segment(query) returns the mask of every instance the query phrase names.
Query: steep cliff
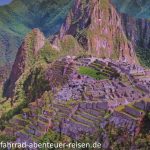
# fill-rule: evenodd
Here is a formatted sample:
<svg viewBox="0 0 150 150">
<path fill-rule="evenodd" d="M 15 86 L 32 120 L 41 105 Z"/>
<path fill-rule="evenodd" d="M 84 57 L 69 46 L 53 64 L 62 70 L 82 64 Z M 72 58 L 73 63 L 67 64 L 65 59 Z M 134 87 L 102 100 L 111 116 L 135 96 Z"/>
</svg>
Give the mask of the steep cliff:
<svg viewBox="0 0 150 150">
<path fill-rule="evenodd" d="M 126 14 L 122 14 L 121 16 L 122 24 L 124 28 L 124 30 L 128 39 L 132 42 L 136 50 L 138 56 L 139 56 L 141 63 L 145 65 L 150 67 L 150 60 L 149 62 L 150 54 L 150 21 L 147 19 L 141 19 L 139 18 L 137 19 L 133 17 L 131 17 Z"/>
<path fill-rule="evenodd" d="M 9 78 L 7 82 L 6 83 L 5 92 L 4 90 L 4 95 L 8 97 L 12 97 L 13 95 L 15 84 L 15 83 L 19 78 L 25 70 L 32 66 L 35 62 L 36 60 L 37 54 L 42 47 L 44 46 L 45 42 L 45 38 L 42 32 L 38 29 L 33 29 L 26 37 L 18 51 L 14 64 L 12 68 L 12 70 Z"/>
<path fill-rule="evenodd" d="M 69 35 L 64 36 L 63 40 L 59 41 L 58 40 L 59 47 L 54 46 L 56 45 L 51 45 L 42 32 L 38 29 L 33 29 L 26 37 L 18 51 L 13 67 L 8 80 L 5 82 L 4 95 L 4 96 L 9 97 L 13 97 L 16 89 L 16 83 L 18 86 L 18 78 L 20 82 L 20 77 L 24 77 L 24 73 L 25 75 L 25 79 L 26 77 L 30 79 L 30 76 L 33 76 L 33 81 L 37 79 L 34 79 L 34 72 L 37 76 L 39 74 L 33 70 L 37 70 L 33 68 L 40 68 L 40 66 L 46 66 L 56 60 L 67 55 L 78 55 L 82 54 L 83 50 L 80 46 L 79 44 L 73 36 Z M 33 71 L 33 75 L 31 72 Z"/>
<path fill-rule="evenodd" d="M 17 52 L 17 51 L 21 44 L 26 34 L 35 28 L 39 28 L 46 36 L 53 34 L 59 31 L 60 28 L 65 19 L 67 14 L 70 9 L 72 4 L 72 0 L 58 0 L 60 1 L 52 0 L 14 0 L 8 5 L 4 6 L 0 6 L 0 67 L 4 68 L 4 66 L 7 70 L 11 70 L 12 69 L 6 66 L 12 66 L 14 62 Z M 2 76 L 0 74 L 0 77 L 5 76 L 5 72 L 3 72 Z"/>
<path fill-rule="evenodd" d="M 137 63 L 137 60 L 133 45 L 132 44 L 128 39 L 122 26 L 120 13 L 119 14 L 111 3 L 107 0 L 86 0 L 80 1 L 82 0 L 76 0 L 74 4 L 74 6 L 68 16 L 65 23 L 62 26 L 60 32 L 59 38 L 62 39 L 65 35 L 70 34 L 74 36 L 77 39 L 81 46 L 91 54 L 96 56 L 109 58 L 116 59 L 125 60 L 132 63 Z"/>
<path fill-rule="evenodd" d="M 122 27 L 121 22 L 120 16 L 116 10 L 110 2 L 106 0 L 101 0 L 99 1 L 95 1 L 94 6 L 93 12 L 91 18 L 91 24 L 88 31 L 88 39 L 89 51 L 90 49 L 92 54 L 93 53 L 93 50 L 95 54 L 100 56 L 103 57 L 117 59 L 124 60 L 124 59 L 129 62 L 133 62 L 133 63 L 137 62 L 135 53 L 134 48 L 132 44 L 127 38 L 124 32 Z"/>
<path fill-rule="evenodd" d="M 121 15 L 122 24 L 127 37 L 133 44 L 136 51 L 137 55 L 139 58 L 140 62 L 142 65 L 150 67 L 150 60 L 149 62 L 150 54 L 150 23 L 149 19 L 150 15 L 150 1 L 146 0 L 123 0 L 125 1 L 119 0 L 111 0 L 114 5 L 118 11 Z"/>
<path fill-rule="evenodd" d="M 51 57 L 55 58 L 60 56 L 71 55 L 80 55 L 84 51 L 91 55 L 100 57 L 105 58 L 109 58 L 119 60 L 127 61 L 130 63 L 136 63 L 138 62 L 134 48 L 143 48 L 147 49 L 150 47 L 149 36 L 150 27 L 149 25 L 149 21 L 137 19 L 121 14 L 117 12 L 114 6 L 110 1 L 106 0 L 75 0 L 72 10 L 69 13 L 67 18 L 65 22 L 61 27 L 59 35 L 54 36 L 52 40 L 53 45 L 51 45 L 45 41 L 44 35 L 37 29 L 32 31 L 26 38 L 19 50 L 9 79 L 7 85 L 8 90 L 6 95 L 12 96 L 12 89 L 14 89 L 15 83 L 24 71 L 26 67 L 30 66 L 35 63 L 35 58 L 42 59 L 48 63 L 52 61 Z M 39 49 L 41 50 L 38 56 Z M 142 58 L 145 59 L 145 57 Z"/>
</svg>

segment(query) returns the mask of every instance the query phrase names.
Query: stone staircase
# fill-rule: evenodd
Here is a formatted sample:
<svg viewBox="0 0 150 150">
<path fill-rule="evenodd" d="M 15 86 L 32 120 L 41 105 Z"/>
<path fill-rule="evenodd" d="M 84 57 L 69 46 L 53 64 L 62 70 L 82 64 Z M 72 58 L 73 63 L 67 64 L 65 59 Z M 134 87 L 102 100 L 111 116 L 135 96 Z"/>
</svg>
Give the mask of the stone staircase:
<svg viewBox="0 0 150 150">
<path fill-rule="evenodd" d="M 60 132 L 60 126 L 62 125 L 66 118 L 68 118 L 72 111 L 73 111 L 73 107 L 69 106 L 71 105 L 57 104 L 53 104 L 53 106 L 55 110 L 56 114 L 54 118 L 53 119 L 53 130 L 57 130 L 55 131 Z"/>
<path fill-rule="evenodd" d="M 100 123 L 102 119 L 105 115 L 106 111 L 106 107 L 102 107 L 103 105 L 105 106 L 106 104 L 102 104 L 94 102 L 95 103 L 81 102 L 77 105 L 76 110 L 66 119 L 64 119 L 58 131 L 63 133 L 75 139 L 77 139 L 79 138 L 81 134 L 93 134 L 99 129 Z"/>
</svg>

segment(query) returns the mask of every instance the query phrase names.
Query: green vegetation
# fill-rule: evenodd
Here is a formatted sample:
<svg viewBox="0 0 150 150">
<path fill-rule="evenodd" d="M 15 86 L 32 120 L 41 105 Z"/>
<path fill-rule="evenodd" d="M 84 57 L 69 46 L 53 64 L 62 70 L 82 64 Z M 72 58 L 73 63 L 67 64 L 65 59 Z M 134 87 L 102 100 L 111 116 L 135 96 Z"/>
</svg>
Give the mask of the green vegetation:
<svg viewBox="0 0 150 150">
<path fill-rule="evenodd" d="M 27 61 L 24 63 L 26 63 L 26 67 L 32 67 L 30 66 L 35 64 L 35 58 L 33 49 L 36 42 L 36 37 L 35 33 L 31 32 L 26 36 L 25 41 L 26 43 L 27 41 Z"/>
<path fill-rule="evenodd" d="M 99 2 L 101 9 L 106 10 L 107 12 L 109 5 L 109 0 L 100 0 Z"/>
<path fill-rule="evenodd" d="M 46 43 L 42 49 L 41 48 L 40 53 L 38 57 L 38 60 L 42 62 L 50 63 L 56 59 L 59 55 L 59 52 L 52 47 L 47 41 Z"/>
<path fill-rule="evenodd" d="M 113 124 L 107 124 L 105 128 L 104 130 L 103 128 L 103 132 L 105 132 L 108 136 L 110 143 L 109 143 L 111 148 L 116 150 L 125 149 L 129 149 L 134 145 L 136 149 L 148 149 L 150 142 L 150 138 L 149 131 L 150 133 L 150 128 L 149 124 L 150 124 L 149 112 L 147 112 L 145 116 L 143 121 L 141 122 L 137 122 L 137 125 L 141 127 L 141 130 L 139 130 L 139 133 L 133 136 L 132 136 L 130 132 L 127 132 L 128 128 L 127 126 L 125 127 L 115 128 L 117 127 Z M 124 108 L 123 104 L 115 109 L 117 111 L 122 111 Z M 131 103 L 129 106 L 131 107 Z M 122 140 L 118 140 L 122 138 Z M 103 141 L 102 139 L 101 144 Z M 132 106 L 133 108 L 133 105 Z M 135 107 L 134 108 L 135 110 Z"/>
<path fill-rule="evenodd" d="M 150 133 L 150 112 L 147 112 L 144 119 L 142 131 L 145 135 L 146 134 Z"/>
<path fill-rule="evenodd" d="M 4 86 L 0 85 L 0 103 L 3 99 L 2 100 L 3 93 L 3 87 Z"/>
<path fill-rule="evenodd" d="M 42 96 L 44 92 L 49 90 L 50 87 L 48 82 L 45 80 L 45 76 L 44 70 L 45 72 L 45 66 L 44 64 L 40 64 L 37 62 L 32 69 L 30 69 L 28 68 L 22 75 L 16 83 L 15 94 L 15 96 L 13 100 L 13 104 L 11 104 L 11 101 L 7 101 L 2 105 L 1 106 L 2 108 L 0 112 L 0 130 L 4 129 L 9 120 L 14 116 L 20 113 L 21 113 L 22 109 L 26 107 L 27 107 L 28 104 L 34 100 Z"/>
<path fill-rule="evenodd" d="M 113 51 L 112 58 L 116 60 L 120 59 L 119 58 L 120 52 L 120 46 L 119 48 L 120 44 L 121 43 L 122 43 L 127 40 L 124 36 L 123 38 L 123 35 L 119 34 L 115 36 L 113 40 L 113 46 L 114 44 Z"/>
<path fill-rule="evenodd" d="M 26 107 L 29 102 L 29 100 L 27 100 L 26 94 L 23 88 L 24 82 L 29 74 L 29 73 L 27 70 L 19 79 L 16 84 L 15 92 L 15 96 L 13 100 L 13 104 L 12 105 L 12 101 L 6 101 L 2 106 L 3 109 L 0 115 L 0 130 L 4 129 L 8 122 L 11 118 L 14 118 L 12 117 L 20 113 L 21 113 L 22 109 Z"/>
<path fill-rule="evenodd" d="M 81 66 L 78 71 L 79 71 L 80 74 L 89 76 L 93 78 L 98 80 L 107 79 L 107 77 L 101 74 L 100 73 L 100 72 L 88 67 L 85 67 Z"/>
<path fill-rule="evenodd" d="M 2 130 L 6 127 L 4 126 L 7 125 L 9 120 L 14 116 L 18 114 L 22 111 L 23 108 L 27 107 L 27 99 L 25 102 L 25 100 L 21 102 L 17 105 L 19 106 L 13 107 L 11 108 L 10 106 L 11 109 L 7 112 L 2 115 L 0 119 L 0 130 Z"/>
<path fill-rule="evenodd" d="M 40 51 L 37 58 L 36 57 L 36 61 L 38 61 L 42 63 L 50 63 L 56 60 L 57 59 L 61 58 L 67 55 L 74 56 L 72 55 L 80 56 L 85 54 L 85 50 L 84 52 L 83 50 L 79 45 L 77 41 L 73 36 L 69 35 L 67 35 L 64 39 L 60 41 L 60 48 L 61 46 L 60 50 L 55 49 L 57 48 L 52 47 L 52 45 L 47 41 L 44 46 Z"/>
<path fill-rule="evenodd" d="M 79 55 L 85 52 L 83 50 L 77 41 L 73 36 L 69 35 L 67 35 L 61 42 L 61 55 L 60 53 L 61 56 L 72 55 L 70 56 L 75 55 Z"/>
<path fill-rule="evenodd" d="M 145 49 L 138 47 L 140 48 L 137 48 L 136 52 L 137 50 L 137 55 L 141 64 L 146 67 L 150 67 L 150 58 L 149 60 L 150 56 L 150 49 L 146 49 L 145 47 Z"/>
<path fill-rule="evenodd" d="M 2 136 L 0 132 L 0 142 L 6 143 L 9 142 L 15 141 L 15 137 L 3 135 Z M 8 150 L 8 148 L 4 148 L 0 147 L 0 150 Z"/>
<path fill-rule="evenodd" d="M 41 138 L 40 143 L 55 143 L 53 144 L 62 143 L 68 143 L 72 142 L 72 139 L 71 138 L 67 136 L 62 134 L 62 136 L 60 133 L 50 130 L 42 137 L 42 140 Z M 48 148 L 42 148 L 44 149 L 40 149 L 43 150 L 48 150 Z M 67 150 L 67 148 L 65 149 Z"/>
<path fill-rule="evenodd" d="M 51 90 L 49 89 L 50 87 L 48 81 L 45 80 L 45 74 L 44 70 L 45 72 L 43 65 L 39 66 L 38 64 L 38 67 L 33 68 L 29 75 L 27 77 L 23 84 L 23 88 L 22 88 L 25 93 L 25 96 L 32 101 L 33 100 L 37 99 L 38 98 L 46 91 Z"/>
<path fill-rule="evenodd" d="M 72 5 L 73 0 L 58 0 L 60 1 L 52 0 L 38 0 L 34 1 L 30 0 L 13 0 L 12 3 L 6 6 L 0 7 L 0 49 L 1 53 L 0 58 L 0 66 L 2 66 L 7 63 L 14 61 L 17 51 L 24 37 L 30 30 L 34 28 L 38 28 L 47 36 L 48 36 L 57 32 L 58 32 L 68 13 L 68 12 Z"/>
<path fill-rule="evenodd" d="M 72 143 L 76 143 L 74 142 L 83 143 L 89 143 L 91 146 L 94 142 L 95 143 L 97 137 L 98 131 L 97 134 L 94 136 L 82 134 L 80 139 L 78 140 L 71 139 L 71 138 L 63 134 L 58 133 L 60 132 L 54 132 L 56 131 L 49 130 L 42 138 L 40 141 L 40 143 L 52 143 L 56 145 L 57 147 L 57 143 L 67 143 L 65 144 Z M 87 147 L 89 148 L 76 148 L 79 150 L 84 150 L 82 149 L 91 150 L 94 148 Z M 67 147 L 69 148 L 65 147 L 64 149 L 66 150 L 70 150 L 72 148 Z M 47 149 L 45 148 L 41 149 L 42 150 L 48 150 L 48 147 Z M 59 148 L 53 148 L 54 150 Z"/>
</svg>

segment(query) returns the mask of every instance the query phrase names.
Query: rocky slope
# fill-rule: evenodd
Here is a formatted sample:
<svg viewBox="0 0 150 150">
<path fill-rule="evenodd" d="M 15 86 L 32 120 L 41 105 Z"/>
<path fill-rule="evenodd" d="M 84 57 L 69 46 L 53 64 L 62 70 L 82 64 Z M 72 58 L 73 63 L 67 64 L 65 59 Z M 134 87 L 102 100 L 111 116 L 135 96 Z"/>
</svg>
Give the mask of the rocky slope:
<svg viewBox="0 0 150 150">
<path fill-rule="evenodd" d="M 13 0 L 9 5 L 3 6 L 0 7 L 0 67 L 11 66 L 12 66 L 13 63 L 15 59 L 17 51 L 21 44 L 26 34 L 32 30 L 34 28 L 40 28 L 41 31 L 47 36 L 51 34 L 53 34 L 59 31 L 61 25 L 64 21 L 67 14 L 72 4 L 72 1 L 68 0 L 51 1 L 47 0 L 38 0 L 34 1 L 28 0 Z M 9 69 L 8 67 L 5 69 Z"/>
<path fill-rule="evenodd" d="M 9 78 L 6 84 L 6 93 L 3 94 L 9 96 L 7 97 L 12 97 L 14 93 L 15 83 L 19 78 L 22 74 L 26 70 L 32 66 L 35 62 L 36 57 L 38 52 L 44 45 L 46 41 L 46 40 L 42 32 L 38 29 L 35 29 L 27 35 L 21 46 L 18 51 L 14 64 L 12 68 L 12 70 Z"/>
<path fill-rule="evenodd" d="M 149 19 L 150 15 L 150 11 L 149 6 L 150 6 L 150 2 L 146 0 L 138 1 L 140 0 L 127 0 L 123 1 L 117 0 L 112 0 L 112 2 L 117 9 L 121 14 L 122 26 L 123 24 L 124 30 L 129 40 L 134 44 L 137 54 L 140 59 L 140 62 L 144 65 L 149 67 L 150 65 L 149 56 L 150 58 L 150 23 Z"/>
<path fill-rule="evenodd" d="M 99 1 L 99 0 L 86 1 L 76 0 L 73 8 L 69 14 L 66 21 L 61 28 L 60 33 L 60 37 L 58 38 L 62 39 L 65 35 L 69 34 L 73 35 L 84 48 L 86 50 L 91 54 L 94 55 L 102 57 L 124 60 L 125 60 L 129 62 L 136 63 L 137 59 L 135 53 L 134 48 L 131 42 L 128 40 L 121 23 L 121 18 L 112 4 L 107 0 L 103 0 Z"/>
<path fill-rule="evenodd" d="M 150 21 L 147 19 L 135 19 L 134 17 L 130 17 L 125 14 L 122 14 L 121 16 L 122 20 L 122 24 L 124 28 L 125 34 L 126 32 L 127 37 L 133 44 L 136 50 L 136 52 L 140 59 L 142 64 L 146 66 L 150 67 L 150 63 L 149 59 L 150 55 Z"/>
<path fill-rule="evenodd" d="M 132 17 L 127 14 L 123 14 L 115 10 L 117 6 L 109 1 L 83 1 L 77 0 L 79 1 L 75 1 L 74 6 L 72 10 L 69 14 L 66 21 L 61 28 L 60 35 L 59 39 L 63 39 L 64 35 L 70 34 L 74 36 L 85 50 L 88 50 L 92 55 L 96 55 L 102 57 L 107 57 L 115 59 L 125 59 L 130 62 L 137 62 L 137 59 L 135 55 L 135 51 L 140 60 L 140 64 L 141 63 L 146 66 L 150 66 L 149 58 L 150 44 L 149 37 L 150 27 L 150 23 L 148 19 L 143 19 Z M 146 15 L 149 12 L 145 12 Z"/>
</svg>

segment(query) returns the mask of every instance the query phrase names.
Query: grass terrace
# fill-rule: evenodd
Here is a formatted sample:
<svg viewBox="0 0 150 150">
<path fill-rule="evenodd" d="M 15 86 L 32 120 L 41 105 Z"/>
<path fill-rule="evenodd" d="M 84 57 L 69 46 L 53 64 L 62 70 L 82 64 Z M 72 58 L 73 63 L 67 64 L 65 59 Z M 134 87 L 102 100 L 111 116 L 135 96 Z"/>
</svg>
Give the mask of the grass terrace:
<svg viewBox="0 0 150 150">
<path fill-rule="evenodd" d="M 84 67 L 83 66 L 79 67 L 79 71 L 78 69 L 79 74 L 86 75 L 93 78 L 97 80 L 100 80 L 107 79 L 107 77 L 101 74 L 100 73 L 100 72 L 94 69 L 89 67 Z"/>
</svg>

